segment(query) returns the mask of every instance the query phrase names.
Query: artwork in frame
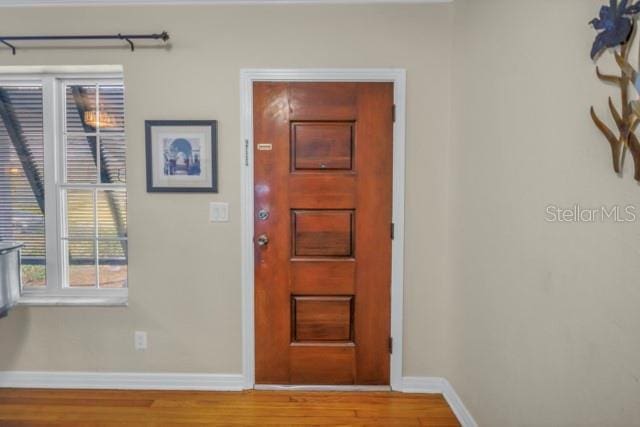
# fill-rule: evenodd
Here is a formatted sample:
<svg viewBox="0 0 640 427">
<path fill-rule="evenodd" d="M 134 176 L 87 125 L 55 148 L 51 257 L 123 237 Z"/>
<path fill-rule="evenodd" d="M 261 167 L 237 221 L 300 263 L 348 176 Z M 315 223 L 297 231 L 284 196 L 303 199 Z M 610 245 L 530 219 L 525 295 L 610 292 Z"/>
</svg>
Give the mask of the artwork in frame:
<svg viewBox="0 0 640 427">
<path fill-rule="evenodd" d="M 188 192 L 192 193 L 205 192 L 217 193 L 217 121 L 211 120 L 191 120 L 187 121 L 167 120 L 147 120 L 145 124 L 147 180 L 147 192 Z"/>
</svg>

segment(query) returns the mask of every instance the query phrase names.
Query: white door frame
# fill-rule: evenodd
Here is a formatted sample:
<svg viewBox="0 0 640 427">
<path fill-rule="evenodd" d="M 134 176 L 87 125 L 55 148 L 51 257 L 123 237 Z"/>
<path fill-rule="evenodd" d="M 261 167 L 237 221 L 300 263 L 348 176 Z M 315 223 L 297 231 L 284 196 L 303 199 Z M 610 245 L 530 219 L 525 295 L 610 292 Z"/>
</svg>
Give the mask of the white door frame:
<svg viewBox="0 0 640 427">
<path fill-rule="evenodd" d="M 242 155 L 242 199 L 241 214 L 242 262 L 241 267 L 242 293 L 243 367 L 244 385 L 247 390 L 255 387 L 254 284 L 254 246 L 253 242 L 254 228 L 253 111 L 253 81 L 300 81 L 315 82 L 319 81 L 336 82 L 346 81 L 367 82 L 394 82 L 395 121 L 393 132 L 393 221 L 395 225 L 395 237 L 392 243 L 391 330 L 393 341 L 393 351 L 391 357 L 390 376 L 392 389 L 400 390 L 402 385 L 404 248 L 405 159 L 405 127 L 406 73 L 405 69 L 242 69 L 240 75 Z"/>
</svg>

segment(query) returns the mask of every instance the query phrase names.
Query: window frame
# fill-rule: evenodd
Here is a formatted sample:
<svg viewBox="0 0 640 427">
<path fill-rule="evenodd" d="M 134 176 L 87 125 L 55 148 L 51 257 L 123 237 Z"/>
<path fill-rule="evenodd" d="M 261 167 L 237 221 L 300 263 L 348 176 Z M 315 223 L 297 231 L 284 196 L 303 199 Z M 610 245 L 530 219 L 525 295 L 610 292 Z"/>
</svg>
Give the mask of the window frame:
<svg viewBox="0 0 640 427">
<path fill-rule="evenodd" d="M 42 73 L 0 74 L 0 86 L 40 85 L 42 89 L 43 103 L 44 184 L 45 192 L 45 249 L 46 282 L 44 287 L 21 287 L 18 305 L 57 305 L 112 306 L 126 305 L 128 300 L 128 287 L 119 289 L 94 287 L 88 288 L 68 288 L 66 282 L 64 242 L 63 235 L 66 214 L 62 198 L 66 188 L 77 188 L 83 184 L 66 184 L 64 180 L 65 167 L 64 163 L 66 106 L 65 91 L 67 85 L 80 84 L 125 84 L 122 72 L 83 71 L 82 73 Z M 114 190 L 127 192 L 127 184 L 97 184 L 87 186 L 93 189 L 104 186 Z M 126 136 L 126 128 L 121 134 Z"/>
</svg>

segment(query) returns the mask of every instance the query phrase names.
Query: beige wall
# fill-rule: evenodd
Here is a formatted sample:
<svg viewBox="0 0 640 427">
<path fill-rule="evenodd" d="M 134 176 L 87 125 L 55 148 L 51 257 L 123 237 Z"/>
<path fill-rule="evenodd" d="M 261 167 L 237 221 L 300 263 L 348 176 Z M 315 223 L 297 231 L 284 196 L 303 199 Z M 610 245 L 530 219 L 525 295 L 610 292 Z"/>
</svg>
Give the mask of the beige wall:
<svg viewBox="0 0 640 427">
<path fill-rule="evenodd" d="M 640 203 L 637 184 L 632 181 L 630 160 L 624 180 L 611 172 L 608 147 L 587 116 L 591 103 L 606 117 L 605 97 L 613 91 L 596 80 L 588 54 L 594 32 L 585 24 L 596 14 L 601 0 L 458 0 L 452 5 L 127 8 L 3 9 L 0 18 L 2 33 L 120 32 L 169 30 L 174 38 L 171 51 L 81 50 L 22 50 L 16 58 L 0 53 L 0 64 L 124 64 L 127 87 L 131 256 L 131 297 L 128 309 L 20 308 L 0 323 L 0 369 L 237 373 L 241 372 L 239 236 L 240 158 L 238 76 L 241 67 L 402 67 L 408 70 L 406 297 L 405 375 L 447 376 L 481 426 L 629 426 L 640 420 L 640 349 L 639 224 L 552 224 L 544 221 L 547 205 L 597 207 Z M 220 122 L 220 195 L 147 195 L 144 189 L 143 120 L 165 118 L 217 118 Z M 207 223 L 207 203 L 212 200 L 230 201 L 233 221 L 225 226 Z M 133 329 L 149 330 L 150 348 L 141 354 L 133 350 Z M 178 230 L 176 238 L 164 232 Z"/>
<path fill-rule="evenodd" d="M 0 24 L 3 33 L 29 34 L 151 32 L 167 29 L 173 38 L 170 51 L 89 49 L 21 50 L 16 57 L 0 52 L 0 65 L 121 64 L 125 65 L 128 148 L 130 251 L 130 304 L 128 308 L 19 308 L 0 323 L 0 370 L 46 370 L 241 373 L 240 182 L 241 152 L 239 106 L 239 70 L 244 67 L 405 67 L 408 73 L 406 294 L 405 341 L 405 373 L 409 375 L 438 375 L 445 360 L 442 294 L 445 270 L 446 145 L 449 139 L 452 5 L 405 5 L 401 6 L 257 6 L 72 8 L 1 9 Z M 145 190 L 143 120 L 148 119 L 219 119 L 220 195 L 149 195 Z M 231 203 L 231 223 L 218 225 L 208 224 L 208 202 L 217 200 Z M 133 351 L 133 330 L 148 330 L 150 348 L 145 352 Z"/>
<path fill-rule="evenodd" d="M 545 222 L 545 207 L 550 204 L 571 208 L 576 202 L 588 207 L 635 204 L 640 214 L 640 188 L 633 182 L 630 158 L 624 180 L 612 173 L 608 146 L 587 115 L 590 104 L 608 119 L 606 97 L 616 91 L 597 81 L 589 54 L 595 32 L 587 25 L 605 1 L 591 0 L 455 0 L 454 114 L 451 162 L 450 288 L 446 335 L 451 342 L 451 364 L 443 375 L 447 376 L 481 426 L 631 426 L 640 423 L 640 284 L 640 224 L 552 224 Z M 604 61 L 605 69 L 616 70 L 611 61 Z"/>
</svg>

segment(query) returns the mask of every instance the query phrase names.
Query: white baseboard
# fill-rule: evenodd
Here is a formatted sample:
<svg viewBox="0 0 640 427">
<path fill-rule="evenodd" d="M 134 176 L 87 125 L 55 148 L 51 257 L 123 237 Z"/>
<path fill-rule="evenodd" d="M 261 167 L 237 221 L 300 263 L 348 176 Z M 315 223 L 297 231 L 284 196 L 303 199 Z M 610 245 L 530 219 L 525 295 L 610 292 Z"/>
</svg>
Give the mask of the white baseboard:
<svg viewBox="0 0 640 427">
<path fill-rule="evenodd" d="M 479 427 L 465 406 L 460 398 L 451 385 L 445 378 L 433 377 L 402 377 L 402 389 L 400 391 L 407 393 L 433 393 L 442 394 L 463 427 Z"/>
<path fill-rule="evenodd" d="M 191 374 L 169 373 L 123 373 L 101 372 L 17 371 L 0 371 L 0 388 L 49 388 L 72 389 L 109 389 L 168 390 L 240 391 L 246 388 L 243 375 L 239 374 Z M 463 427 L 478 427 L 476 423 L 451 385 L 446 379 L 435 377 L 403 377 L 399 391 L 407 393 L 427 393 L 442 394 L 450 406 Z"/>
<path fill-rule="evenodd" d="M 159 373 L 63 372 L 6 371 L 0 371 L 0 388 L 65 388 L 94 389 L 127 389 L 170 390 L 199 390 L 222 391 L 239 391 L 244 389 L 243 375 L 238 375 Z"/>
</svg>

